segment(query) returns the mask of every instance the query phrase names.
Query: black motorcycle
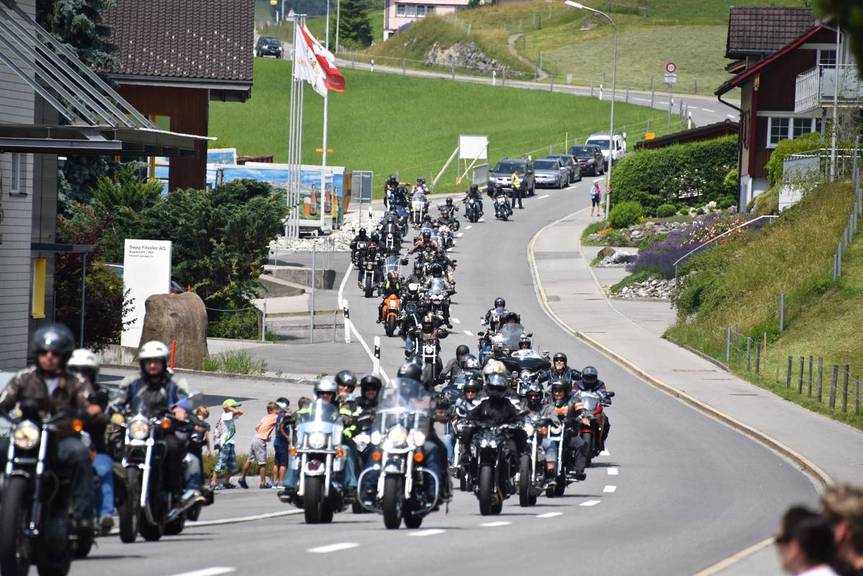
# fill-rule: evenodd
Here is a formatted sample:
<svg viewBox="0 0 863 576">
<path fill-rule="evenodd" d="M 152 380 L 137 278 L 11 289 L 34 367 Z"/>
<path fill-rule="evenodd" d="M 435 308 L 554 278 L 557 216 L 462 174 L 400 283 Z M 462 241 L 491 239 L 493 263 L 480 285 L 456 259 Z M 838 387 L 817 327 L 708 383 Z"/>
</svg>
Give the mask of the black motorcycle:
<svg viewBox="0 0 863 576">
<path fill-rule="evenodd" d="M 1 414 L 12 426 L 9 442 L 7 466 L 2 479 L 2 506 L 0 510 L 0 575 L 5 576 L 25 576 L 31 564 L 36 564 L 40 575 L 64 576 L 69 571 L 72 559 L 80 546 L 88 551 L 92 545 L 92 533 L 76 533 L 71 513 L 70 481 L 56 471 L 49 455 L 56 433 L 61 431 L 61 427 L 72 427 L 63 433 L 81 434 L 83 424 L 76 419 L 69 423 L 62 415 L 42 419 L 36 406 L 21 406 L 22 415 L 17 417 Z"/>
<path fill-rule="evenodd" d="M 529 462 L 528 454 L 520 455 L 516 447 L 514 437 L 521 427 L 516 424 L 489 425 L 479 422 L 479 428 L 473 436 L 471 444 L 470 473 L 470 480 L 478 500 L 481 515 L 498 515 L 502 510 L 503 501 L 516 492 L 518 488 L 515 477 L 522 467 L 522 460 Z"/>
<path fill-rule="evenodd" d="M 502 189 L 496 189 L 494 199 L 495 217 L 506 222 L 510 216 L 511 217 L 513 212 L 506 195 Z"/>
<path fill-rule="evenodd" d="M 482 217 L 483 211 L 483 207 L 482 200 L 474 197 L 468 197 L 464 200 L 465 208 L 465 215 L 470 222 L 475 223 Z"/>
</svg>

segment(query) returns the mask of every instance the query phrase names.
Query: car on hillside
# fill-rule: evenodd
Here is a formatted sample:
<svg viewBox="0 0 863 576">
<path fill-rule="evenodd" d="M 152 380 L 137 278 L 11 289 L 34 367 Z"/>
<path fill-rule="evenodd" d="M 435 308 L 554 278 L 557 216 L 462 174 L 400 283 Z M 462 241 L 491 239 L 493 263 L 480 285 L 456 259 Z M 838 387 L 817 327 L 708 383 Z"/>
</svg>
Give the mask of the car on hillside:
<svg viewBox="0 0 863 576">
<path fill-rule="evenodd" d="M 575 145 L 570 148 L 569 153 L 573 155 L 579 163 L 582 174 L 588 174 L 592 176 L 597 176 L 604 173 L 604 160 L 602 152 L 599 147 L 592 145 Z"/>
<path fill-rule="evenodd" d="M 530 159 L 518 158 L 516 159 L 503 159 L 498 162 L 489 174 L 487 194 L 492 197 L 497 189 L 501 189 L 512 192 L 512 173 L 517 172 L 521 178 L 521 190 L 523 196 L 533 195 L 535 191 L 535 183 L 533 163 Z"/>
<path fill-rule="evenodd" d="M 281 42 L 278 38 L 271 36 L 260 36 L 257 41 L 255 48 L 255 55 L 258 57 L 273 56 L 277 59 L 282 59 L 283 53 L 283 47 Z"/>
<path fill-rule="evenodd" d="M 544 159 L 539 159 L 534 162 L 534 170 L 536 186 L 543 187 L 563 188 L 568 185 L 569 179 L 569 172 L 568 168 L 562 165 L 559 159 L 555 158 L 548 158 Z"/>
<path fill-rule="evenodd" d="M 622 159 L 626 152 L 626 146 L 625 135 L 614 134 L 610 139 L 609 134 L 593 134 L 586 140 L 585 144 L 598 146 L 602 152 L 604 163 L 604 169 L 608 170 L 609 158 L 615 163 Z"/>
<path fill-rule="evenodd" d="M 581 172 L 581 168 L 577 159 L 573 155 L 565 153 L 560 154 L 552 154 L 547 156 L 546 158 L 551 158 L 558 159 L 567 169 L 569 177 L 568 184 L 581 181 L 582 177 Z"/>
</svg>

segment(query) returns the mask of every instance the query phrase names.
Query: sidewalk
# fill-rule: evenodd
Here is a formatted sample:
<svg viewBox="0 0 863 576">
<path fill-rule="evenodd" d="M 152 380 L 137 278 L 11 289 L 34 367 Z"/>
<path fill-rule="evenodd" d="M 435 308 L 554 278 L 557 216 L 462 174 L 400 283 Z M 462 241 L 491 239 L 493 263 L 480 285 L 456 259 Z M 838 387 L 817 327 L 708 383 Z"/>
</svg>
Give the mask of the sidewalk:
<svg viewBox="0 0 863 576">
<path fill-rule="evenodd" d="M 633 370 L 649 382 L 708 412 L 718 413 L 721 419 L 750 435 L 762 435 L 761 439 L 793 460 L 823 482 L 859 482 L 863 475 L 863 432 L 810 411 L 740 379 L 702 358 L 668 341 L 629 319 L 616 308 L 617 303 L 607 299 L 591 268 L 589 256 L 582 251 L 579 240 L 584 229 L 592 220 L 585 210 L 553 223 L 540 231 L 530 244 L 529 253 L 543 305 L 557 320 L 581 338 Z M 768 572 L 776 572 L 775 553 L 769 546 L 752 558 L 751 562 L 760 561 Z"/>
</svg>

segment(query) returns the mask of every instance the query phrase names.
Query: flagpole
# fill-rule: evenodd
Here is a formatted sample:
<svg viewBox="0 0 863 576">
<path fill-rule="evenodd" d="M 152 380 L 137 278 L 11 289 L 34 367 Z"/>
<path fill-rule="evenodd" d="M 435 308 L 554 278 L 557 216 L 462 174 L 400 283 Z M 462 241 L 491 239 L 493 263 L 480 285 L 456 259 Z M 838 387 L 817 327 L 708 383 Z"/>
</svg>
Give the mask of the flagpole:
<svg viewBox="0 0 863 576">
<path fill-rule="evenodd" d="M 325 214 L 326 180 L 327 153 L 328 139 L 328 98 L 329 90 L 324 94 L 323 113 L 322 159 L 320 195 L 320 225 L 323 232 Z M 325 48 L 329 51 L 330 6 L 330 0 L 326 0 L 326 19 Z"/>
</svg>

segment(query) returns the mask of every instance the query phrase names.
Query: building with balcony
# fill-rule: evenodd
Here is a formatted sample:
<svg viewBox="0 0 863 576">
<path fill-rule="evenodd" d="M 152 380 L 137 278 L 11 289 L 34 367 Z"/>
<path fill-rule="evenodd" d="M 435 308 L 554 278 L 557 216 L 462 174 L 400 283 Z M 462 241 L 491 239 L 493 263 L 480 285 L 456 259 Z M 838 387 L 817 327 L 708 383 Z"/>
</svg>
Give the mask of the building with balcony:
<svg viewBox="0 0 863 576">
<path fill-rule="evenodd" d="M 832 96 L 838 83 L 841 105 L 854 106 L 860 92 L 860 83 L 849 54 L 847 37 L 840 32 L 837 51 L 837 30 L 827 22 L 819 22 L 809 8 L 731 8 L 726 56 L 733 61 L 725 68 L 734 75 L 715 91 L 720 100 L 734 89 L 739 89 L 739 207 L 744 208 L 756 196 L 768 189 L 766 165 L 773 150 L 780 140 L 798 137 L 806 133 L 824 130 L 826 120 L 832 113 Z"/>
<path fill-rule="evenodd" d="M 440 16 L 451 14 L 469 6 L 469 0 L 385 0 L 384 21 L 384 40 L 420 19 L 433 14 Z"/>
</svg>

